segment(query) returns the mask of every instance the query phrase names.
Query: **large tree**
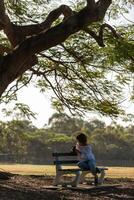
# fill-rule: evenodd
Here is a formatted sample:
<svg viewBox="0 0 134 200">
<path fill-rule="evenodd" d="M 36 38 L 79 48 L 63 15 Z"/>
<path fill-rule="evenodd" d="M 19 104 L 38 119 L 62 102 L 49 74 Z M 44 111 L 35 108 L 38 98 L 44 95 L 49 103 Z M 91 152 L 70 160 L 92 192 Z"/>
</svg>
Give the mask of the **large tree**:
<svg viewBox="0 0 134 200">
<path fill-rule="evenodd" d="M 133 41 L 132 37 L 133 27 L 127 24 L 127 30 L 120 26 L 119 29 L 124 35 L 118 34 L 112 26 L 103 21 L 105 17 L 115 17 L 121 8 L 125 10 L 129 5 L 129 9 L 133 5 L 133 1 L 128 1 L 122 0 L 118 2 L 110 0 L 87 0 L 86 3 L 81 1 L 74 1 L 70 7 L 66 5 L 61 5 L 57 8 L 52 9 L 48 12 L 48 2 L 50 5 L 52 1 L 47 2 L 42 0 L 38 1 L 32 0 L 19 1 L 15 0 L 0 0 L 0 38 L 1 42 L 0 47 L 0 90 L 1 102 L 15 98 L 16 91 L 33 80 L 40 87 L 43 92 L 47 89 L 52 89 L 57 99 L 53 101 L 54 105 L 60 109 L 63 105 L 74 111 L 94 110 L 111 115 L 117 116 L 120 111 L 118 105 L 123 98 L 121 95 L 122 85 L 129 82 L 130 72 L 134 72 L 133 65 Z M 114 78 L 110 79 L 111 72 Z M 105 28 L 108 30 L 104 32 Z"/>
</svg>

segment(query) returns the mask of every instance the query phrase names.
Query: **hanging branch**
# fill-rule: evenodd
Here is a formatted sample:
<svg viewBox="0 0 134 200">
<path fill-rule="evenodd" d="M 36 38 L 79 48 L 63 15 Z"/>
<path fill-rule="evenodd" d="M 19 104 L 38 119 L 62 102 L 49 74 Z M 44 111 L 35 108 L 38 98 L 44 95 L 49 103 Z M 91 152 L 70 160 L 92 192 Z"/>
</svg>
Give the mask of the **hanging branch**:
<svg viewBox="0 0 134 200">
<path fill-rule="evenodd" d="M 96 41 L 100 47 L 105 47 L 103 36 L 103 35 L 105 28 L 106 28 L 110 29 L 112 33 L 115 38 L 119 38 L 120 36 L 119 35 L 113 27 L 106 23 L 104 25 L 103 23 L 100 27 L 99 33 L 97 34 L 93 31 L 87 28 L 84 28 L 83 30 L 96 40 Z"/>
</svg>

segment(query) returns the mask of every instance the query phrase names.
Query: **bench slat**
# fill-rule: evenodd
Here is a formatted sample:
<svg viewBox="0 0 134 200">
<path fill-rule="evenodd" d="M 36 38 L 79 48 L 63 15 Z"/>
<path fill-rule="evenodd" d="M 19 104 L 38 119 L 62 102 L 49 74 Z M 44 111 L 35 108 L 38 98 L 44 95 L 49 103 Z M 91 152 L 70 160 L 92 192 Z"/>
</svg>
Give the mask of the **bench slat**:
<svg viewBox="0 0 134 200">
<path fill-rule="evenodd" d="M 84 169 L 76 168 L 70 169 L 72 168 L 68 169 L 59 169 L 59 171 L 87 171 L 87 172 L 91 170 Z M 108 168 L 97 168 L 100 170 L 108 170 Z M 99 172 L 98 171 L 98 173 L 99 173 Z"/>
<path fill-rule="evenodd" d="M 53 164 L 64 164 L 62 165 L 67 164 L 76 164 L 80 161 L 76 160 L 57 160 L 53 162 L 55 163 Z"/>
<path fill-rule="evenodd" d="M 77 168 L 75 169 L 59 169 L 59 171 L 72 172 L 82 171 L 80 170 L 82 169 Z"/>
<path fill-rule="evenodd" d="M 73 152 L 58 152 L 60 153 L 56 152 L 51 155 L 54 157 L 67 156 L 76 156 L 77 154 Z"/>
</svg>

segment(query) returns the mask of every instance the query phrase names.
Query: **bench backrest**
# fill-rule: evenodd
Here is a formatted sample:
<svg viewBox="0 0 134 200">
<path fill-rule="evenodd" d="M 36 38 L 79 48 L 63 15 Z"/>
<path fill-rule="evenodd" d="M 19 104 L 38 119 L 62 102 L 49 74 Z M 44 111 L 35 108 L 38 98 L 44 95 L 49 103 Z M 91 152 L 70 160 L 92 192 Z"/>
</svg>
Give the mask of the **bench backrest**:
<svg viewBox="0 0 134 200">
<path fill-rule="evenodd" d="M 54 158 L 54 164 L 56 165 L 56 169 L 62 169 L 62 166 L 67 165 L 77 165 L 75 164 L 79 162 L 78 161 L 76 153 L 71 152 L 59 153 L 55 152 L 57 153 L 53 153 L 52 155 Z"/>
<path fill-rule="evenodd" d="M 66 165 L 68 165 L 72 166 L 70 165 L 76 166 L 77 162 L 78 164 L 77 154 L 73 152 L 56 152 L 51 155 L 54 157 L 54 163 L 56 167 L 56 170 L 60 170 L 64 168 L 63 167 Z M 108 168 L 104 167 L 96 167 L 100 170 L 108 170 Z"/>
</svg>

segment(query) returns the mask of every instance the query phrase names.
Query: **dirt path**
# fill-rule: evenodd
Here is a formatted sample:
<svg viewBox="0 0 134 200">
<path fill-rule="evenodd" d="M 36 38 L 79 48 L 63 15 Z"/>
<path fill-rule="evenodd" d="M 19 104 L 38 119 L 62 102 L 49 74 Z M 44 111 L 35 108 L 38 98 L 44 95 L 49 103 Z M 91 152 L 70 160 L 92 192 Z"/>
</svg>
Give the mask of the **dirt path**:
<svg viewBox="0 0 134 200">
<path fill-rule="evenodd" d="M 52 185 L 53 177 L 39 176 L 28 176 L 14 175 L 9 178 L 9 180 L 0 180 L 0 200 L 90 200 L 106 200 L 117 200 L 115 199 L 124 200 L 134 199 L 134 180 L 128 179 L 107 179 L 105 184 L 104 187 L 93 187 L 89 186 L 89 189 L 85 188 L 85 189 L 81 188 L 75 189 L 77 188 L 71 189 L 60 188 L 56 189 L 48 189 L 47 186 L 51 186 Z"/>
</svg>

